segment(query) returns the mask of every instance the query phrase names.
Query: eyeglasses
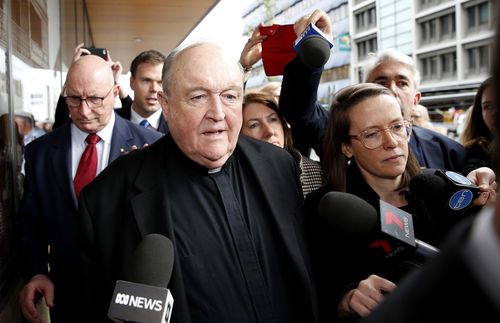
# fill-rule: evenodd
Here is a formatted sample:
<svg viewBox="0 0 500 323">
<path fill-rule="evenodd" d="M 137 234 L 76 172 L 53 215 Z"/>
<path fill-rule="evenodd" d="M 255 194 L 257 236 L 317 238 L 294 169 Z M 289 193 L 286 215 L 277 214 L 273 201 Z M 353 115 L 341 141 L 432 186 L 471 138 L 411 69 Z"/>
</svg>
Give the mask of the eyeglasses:
<svg viewBox="0 0 500 323">
<path fill-rule="evenodd" d="M 407 120 L 403 120 L 405 121 L 397 122 L 387 127 L 379 129 L 369 129 L 361 132 L 357 135 L 348 135 L 353 139 L 359 140 L 365 148 L 370 149 L 375 149 L 379 147 L 383 144 L 383 132 L 388 131 L 394 139 L 399 141 L 404 140 L 408 140 L 411 134 L 412 122 Z"/>
<path fill-rule="evenodd" d="M 103 106 L 103 100 L 110 94 L 114 87 L 114 84 L 104 97 L 89 97 L 85 98 L 85 99 L 78 96 L 66 96 L 65 99 L 67 103 L 70 108 L 76 108 L 80 106 L 82 101 L 85 101 L 87 105 L 90 109 L 97 109 Z"/>
</svg>

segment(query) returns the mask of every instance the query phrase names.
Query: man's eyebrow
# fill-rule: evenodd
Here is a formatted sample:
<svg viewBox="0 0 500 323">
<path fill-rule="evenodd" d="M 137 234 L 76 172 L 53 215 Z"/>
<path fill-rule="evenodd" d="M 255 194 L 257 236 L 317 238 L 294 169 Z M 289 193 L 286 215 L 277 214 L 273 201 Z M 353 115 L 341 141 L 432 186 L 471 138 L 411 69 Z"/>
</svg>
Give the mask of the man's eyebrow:
<svg viewBox="0 0 500 323">
<path fill-rule="evenodd" d="M 397 75 L 396 78 L 399 79 L 408 80 L 409 82 L 410 78 L 408 76 L 404 75 Z"/>
<path fill-rule="evenodd" d="M 374 82 L 380 81 L 384 81 L 388 79 L 388 77 L 386 76 L 380 76 L 376 77 L 373 81 Z"/>
</svg>

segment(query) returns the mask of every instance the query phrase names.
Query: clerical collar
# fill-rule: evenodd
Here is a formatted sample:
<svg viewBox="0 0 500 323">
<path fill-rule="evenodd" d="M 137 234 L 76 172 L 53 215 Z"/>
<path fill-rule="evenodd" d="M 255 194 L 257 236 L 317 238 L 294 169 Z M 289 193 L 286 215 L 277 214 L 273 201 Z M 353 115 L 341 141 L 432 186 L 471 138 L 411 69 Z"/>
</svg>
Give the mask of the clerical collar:
<svg viewBox="0 0 500 323">
<path fill-rule="evenodd" d="M 188 157 L 182 152 L 173 139 L 171 135 L 167 135 L 169 136 L 169 141 L 173 148 L 172 153 L 178 156 L 178 158 L 182 161 L 182 165 L 189 171 L 200 175 L 207 174 L 214 174 L 219 172 L 225 168 L 226 166 L 230 164 L 233 159 L 233 155 L 230 156 L 226 162 L 222 167 L 215 168 L 213 169 L 209 169 L 197 163 Z"/>
</svg>

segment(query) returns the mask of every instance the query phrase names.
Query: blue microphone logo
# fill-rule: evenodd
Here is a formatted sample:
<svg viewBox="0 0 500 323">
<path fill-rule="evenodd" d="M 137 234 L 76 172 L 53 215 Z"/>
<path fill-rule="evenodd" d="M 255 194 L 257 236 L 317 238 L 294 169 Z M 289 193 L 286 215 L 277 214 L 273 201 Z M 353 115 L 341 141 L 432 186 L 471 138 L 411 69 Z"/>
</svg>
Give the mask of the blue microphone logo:
<svg viewBox="0 0 500 323">
<path fill-rule="evenodd" d="M 449 207 L 453 210 L 461 210 L 468 206 L 472 201 L 474 197 L 472 191 L 467 189 L 463 189 L 453 194 L 449 201 Z"/>
<path fill-rule="evenodd" d="M 447 177 L 456 183 L 464 185 L 472 185 L 473 183 L 466 177 L 458 173 L 451 171 L 446 171 L 445 173 Z"/>
</svg>

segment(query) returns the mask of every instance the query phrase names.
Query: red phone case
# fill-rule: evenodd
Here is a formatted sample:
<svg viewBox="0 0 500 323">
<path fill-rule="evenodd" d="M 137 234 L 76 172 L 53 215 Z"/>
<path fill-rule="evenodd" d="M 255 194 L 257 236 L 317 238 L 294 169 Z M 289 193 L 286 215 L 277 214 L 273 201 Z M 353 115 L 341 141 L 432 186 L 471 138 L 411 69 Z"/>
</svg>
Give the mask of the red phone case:
<svg viewBox="0 0 500 323">
<path fill-rule="evenodd" d="M 289 63 L 298 53 L 294 50 L 294 42 L 297 37 L 293 28 L 293 25 L 280 25 L 274 24 L 270 26 L 260 26 L 259 29 L 261 35 L 267 35 L 268 37 L 262 43 L 262 58 L 265 72 L 267 76 L 283 75 L 285 65 Z"/>
</svg>

